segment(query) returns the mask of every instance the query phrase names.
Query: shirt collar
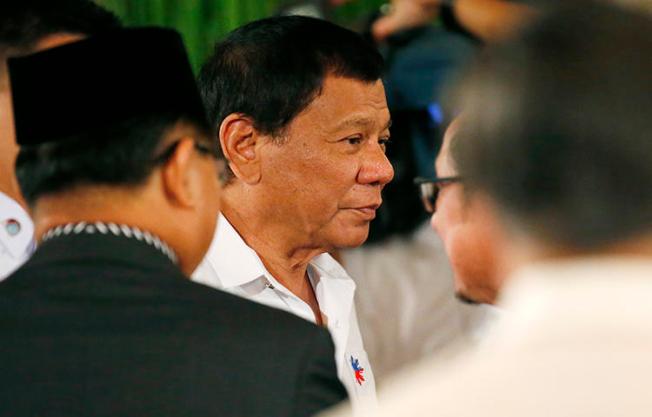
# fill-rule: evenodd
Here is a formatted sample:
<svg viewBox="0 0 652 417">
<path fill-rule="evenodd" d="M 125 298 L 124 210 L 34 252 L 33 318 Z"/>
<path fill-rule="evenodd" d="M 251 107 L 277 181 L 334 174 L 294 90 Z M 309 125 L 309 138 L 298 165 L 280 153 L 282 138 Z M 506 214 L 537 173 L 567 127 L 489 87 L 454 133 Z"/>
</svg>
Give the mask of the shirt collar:
<svg viewBox="0 0 652 417">
<path fill-rule="evenodd" d="M 257 253 L 249 247 L 226 217 L 220 213 L 214 238 L 207 255 L 207 260 L 219 277 L 222 287 L 229 288 L 244 285 L 269 274 Z M 338 287 L 353 294 L 355 287 L 355 283 L 340 264 L 328 254 L 324 253 L 315 257 L 309 264 L 314 270 L 313 279 L 319 280 L 327 280 L 334 283 L 339 283 Z"/>
<path fill-rule="evenodd" d="M 651 291 L 643 295 L 652 300 L 652 259 L 641 257 L 599 257 L 595 256 L 552 262 L 543 262 L 531 264 L 518 270 L 507 280 L 508 284 L 501 297 L 501 303 L 508 309 L 521 308 L 523 303 L 518 300 L 529 299 L 535 297 L 545 300 L 569 301 L 585 299 L 589 297 L 614 297 L 613 301 L 617 301 L 617 295 L 629 292 L 634 284 L 638 286 L 642 285 L 649 286 Z"/>
<path fill-rule="evenodd" d="M 652 317 L 652 259 L 640 257 L 599 257 L 595 256 L 562 261 L 532 264 L 519 270 L 509 278 L 498 303 L 506 312 L 501 318 L 503 329 L 517 330 L 524 334 L 531 332 L 532 326 L 537 323 L 556 323 L 557 328 L 574 325 L 578 327 L 613 326 L 620 328 L 628 325 L 637 326 L 642 322 L 649 323 Z"/>
<path fill-rule="evenodd" d="M 327 253 L 324 253 L 314 258 L 310 263 L 311 266 L 323 276 L 327 276 L 332 279 L 350 282 L 355 287 L 354 282 L 345 270 L 332 256 Z"/>
<path fill-rule="evenodd" d="M 208 251 L 207 260 L 219 277 L 222 287 L 229 288 L 244 285 L 266 275 L 266 270 L 260 259 L 254 250 L 248 246 L 239 234 L 227 219 L 220 213 L 218 219 L 214 239 Z"/>
<path fill-rule="evenodd" d="M 110 270 L 110 265 L 132 266 L 142 270 L 154 270 L 166 272 L 177 278 L 183 274 L 168 255 L 154 245 L 148 243 L 146 239 L 139 239 L 135 237 L 129 237 L 125 234 L 115 234 L 111 232 L 103 233 L 97 230 L 93 233 L 63 234 L 43 241 L 33 256 L 26 265 L 62 264 L 73 264 L 96 265 L 101 268 L 106 265 Z M 148 274 L 155 278 L 159 274 Z M 161 274 L 162 278 L 169 274 Z"/>
<path fill-rule="evenodd" d="M 34 227 L 30 217 L 19 204 L 4 193 L 0 192 L 0 244 L 15 258 L 20 258 L 26 254 L 32 252 L 34 248 Z M 5 227 L 7 220 L 17 221 L 20 226 L 20 231 L 15 236 L 10 236 Z"/>
<path fill-rule="evenodd" d="M 308 271 L 311 278 L 314 290 L 322 312 L 326 313 L 330 320 L 332 319 L 337 320 L 343 325 L 347 324 L 347 319 L 353 306 L 356 284 L 346 272 L 342 266 L 329 254 L 325 253 L 314 258 L 310 263 Z M 341 330 L 348 335 L 348 325 Z M 335 323 L 329 323 L 329 327 L 333 324 L 337 327 L 339 325 Z M 333 317 L 334 313 L 341 317 Z"/>
</svg>

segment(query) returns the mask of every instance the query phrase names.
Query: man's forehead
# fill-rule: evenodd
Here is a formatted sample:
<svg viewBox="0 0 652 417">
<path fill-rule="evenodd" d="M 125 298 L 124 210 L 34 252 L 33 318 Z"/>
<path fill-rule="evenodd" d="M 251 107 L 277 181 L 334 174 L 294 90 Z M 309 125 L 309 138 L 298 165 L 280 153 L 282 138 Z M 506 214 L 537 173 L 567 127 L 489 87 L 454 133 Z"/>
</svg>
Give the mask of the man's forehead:
<svg viewBox="0 0 652 417">
<path fill-rule="evenodd" d="M 348 103 L 357 103 L 375 107 L 379 109 L 387 108 L 386 96 L 383 84 L 380 79 L 371 82 L 352 78 L 329 75 L 324 78 L 319 94 L 315 98 L 311 104 L 317 105 L 322 104 L 327 105 L 333 102 L 344 100 Z"/>
<path fill-rule="evenodd" d="M 323 132 L 331 134 L 354 128 L 368 130 L 387 129 L 391 123 L 383 86 L 381 81 L 369 82 L 350 78 L 327 75 L 319 94 L 296 118 L 293 123 L 298 122 L 299 126 L 305 123 L 317 124 Z"/>
</svg>

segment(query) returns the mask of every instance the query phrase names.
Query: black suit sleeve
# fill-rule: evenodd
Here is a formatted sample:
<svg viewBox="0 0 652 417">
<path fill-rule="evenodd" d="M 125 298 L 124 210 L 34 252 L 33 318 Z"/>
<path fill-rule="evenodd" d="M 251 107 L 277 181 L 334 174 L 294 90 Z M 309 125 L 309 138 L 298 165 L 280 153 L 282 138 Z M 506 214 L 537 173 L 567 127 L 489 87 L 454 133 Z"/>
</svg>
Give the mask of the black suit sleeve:
<svg viewBox="0 0 652 417">
<path fill-rule="evenodd" d="M 302 371 L 298 379 L 297 384 L 294 408 L 292 416 L 297 417 L 307 417 L 312 416 L 347 399 L 346 390 L 338 378 L 334 357 L 334 346 L 329 333 L 323 329 L 318 329 L 306 345 L 304 356 Z"/>
</svg>

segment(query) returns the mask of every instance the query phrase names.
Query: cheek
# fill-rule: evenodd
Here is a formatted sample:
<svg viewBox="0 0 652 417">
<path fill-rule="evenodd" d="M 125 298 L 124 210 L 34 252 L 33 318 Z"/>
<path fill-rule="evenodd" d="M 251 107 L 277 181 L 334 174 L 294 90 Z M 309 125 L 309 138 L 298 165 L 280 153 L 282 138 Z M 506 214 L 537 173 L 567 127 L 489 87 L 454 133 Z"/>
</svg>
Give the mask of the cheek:
<svg viewBox="0 0 652 417">
<path fill-rule="evenodd" d="M 476 238 L 471 227 L 467 225 L 458 225 L 450 230 L 445 244 L 451 263 L 460 266 L 468 266 L 476 262 L 472 261 L 479 255 L 477 251 L 477 243 Z"/>
<path fill-rule="evenodd" d="M 467 288 L 491 286 L 492 280 L 495 274 L 493 262 L 491 237 L 485 234 L 483 227 L 472 223 L 467 223 L 455 228 L 450 234 L 449 239 L 446 245 L 448 255 L 455 274 L 458 288 L 463 287 Z"/>
<path fill-rule="evenodd" d="M 457 228 L 463 225 L 464 221 L 462 214 L 462 207 L 457 202 L 453 195 L 440 195 L 437 205 L 436 211 L 431 218 L 431 225 L 445 243 L 448 239 L 450 234 Z"/>
<path fill-rule="evenodd" d="M 349 194 L 355 185 L 356 171 L 355 163 L 338 160 L 325 154 L 317 155 L 308 153 L 301 158 L 293 161 L 286 160 L 284 165 L 280 161 L 268 166 L 268 183 L 274 191 L 275 195 L 282 196 L 280 204 L 294 206 L 301 211 L 310 211 L 314 215 L 327 217 L 332 216 L 334 211 L 341 205 L 345 204 Z"/>
<path fill-rule="evenodd" d="M 450 235 L 449 239 L 446 245 L 447 254 L 454 274 L 456 290 L 466 293 L 468 290 L 484 286 L 484 280 L 486 275 L 484 255 L 478 244 L 477 238 L 469 226 L 462 226 L 456 228 Z"/>
</svg>

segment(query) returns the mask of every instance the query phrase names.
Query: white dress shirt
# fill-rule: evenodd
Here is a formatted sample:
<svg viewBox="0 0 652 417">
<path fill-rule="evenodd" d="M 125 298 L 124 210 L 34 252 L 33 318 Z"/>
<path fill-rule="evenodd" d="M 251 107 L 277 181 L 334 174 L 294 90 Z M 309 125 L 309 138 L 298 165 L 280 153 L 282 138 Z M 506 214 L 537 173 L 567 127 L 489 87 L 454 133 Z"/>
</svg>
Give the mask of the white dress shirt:
<svg viewBox="0 0 652 417">
<path fill-rule="evenodd" d="M 4 279 L 17 269 L 30 257 L 34 250 L 35 246 L 33 224 L 29 216 L 21 206 L 15 201 L 0 191 L 0 280 Z"/>
<path fill-rule="evenodd" d="M 308 267 L 308 273 L 321 311 L 334 342 L 338 376 L 347 390 L 356 410 L 373 410 L 376 404 L 375 383 L 373 373 L 364 348 L 358 324 L 354 303 L 355 284 L 342 267 L 329 254 L 323 254 L 314 258 Z M 279 283 L 266 269 L 256 252 L 248 246 L 224 216 L 220 215 L 215 235 L 205 258 L 191 278 L 195 281 L 225 291 L 274 308 L 281 309 L 314 323 L 316 319 L 310 306 Z"/>
<path fill-rule="evenodd" d="M 588 258 L 534 265 L 523 269 L 509 279 L 500 301 L 505 311 L 489 336 L 479 349 L 445 365 L 425 362 L 396 381 L 379 395 L 382 411 L 367 416 L 380 417 L 410 416 L 467 417 L 489 416 L 512 417 L 611 417 L 615 416 L 648 417 L 652 411 L 652 396 L 650 390 L 652 367 L 652 258 Z M 323 415 L 330 417 L 349 417 L 349 412 L 334 412 Z"/>
</svg>

